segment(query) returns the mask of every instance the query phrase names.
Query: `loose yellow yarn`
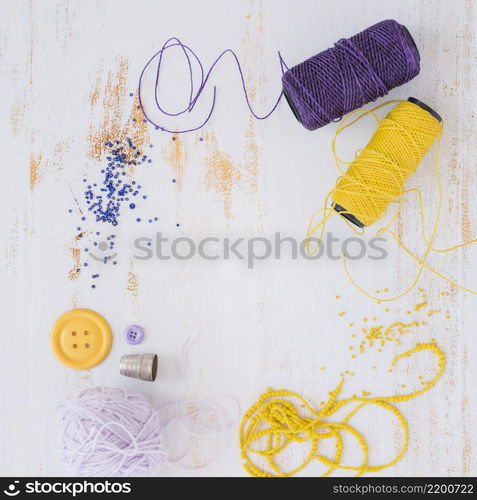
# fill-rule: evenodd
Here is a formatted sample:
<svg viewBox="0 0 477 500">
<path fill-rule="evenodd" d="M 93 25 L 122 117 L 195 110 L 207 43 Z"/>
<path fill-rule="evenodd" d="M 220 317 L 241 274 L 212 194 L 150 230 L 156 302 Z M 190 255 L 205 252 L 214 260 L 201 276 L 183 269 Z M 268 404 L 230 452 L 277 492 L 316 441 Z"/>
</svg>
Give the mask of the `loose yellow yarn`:
<svg viewBox="0 0 477 500">
<path fill-rule="evenodd" d="M 432 380 L 425 382 L 423 388 L 407 394 L 373 398 L 355 396 L 339 401 L 338 397 L 344 381 L 331 393 L 329 401 L 319 410 L 314 409 L 303 397 L 293 392 L 284 390 L 274 391 L 270 389 L 262 395 L 259 399 L 244 415 L 240 428 L 240 447 L 245 469 L 251 475 L 257 477 L 285 477 L 294 475 L 306 467 L 314 458 L 328 468 L 322 476 L 327 476 L 339 469 L 356 472 L 356 476 L 371 472 L 377 472 L 394 465 L 401 460 L 407 448 L 409 439 L 407 422 L 401 412 L 392 404 L 410 400 L 424 393 L 434 386 L 441 376 L 445 367 L 445 354 L 433 343 L 416 345 L 416 347 L 394 358 L 391 368 L 403 357 L 408 357 L 417 352 L 427 350 L 433 352 L 438 357 L 438 372 Z M 369 464 L 369 447 L 363 435 L 350 425 L 349 420 L 366 405 L 376 405 L 393 414 L 397 419 L 403 431 L 403 443 L 400 450 L 394 459 L 386 464 L 374 466 Z M 298 443 L 308 445 L 309 452 L 301 464 L 292 470 L 284 470 L 280 464 L 278 456 L 291 444 Z M 360 466 L 342 465 L 345 432 L 357 439 L 364 457 Z M 334 439 L 336 443 L 336 451 L 333 458 L 329 458 L 319 453 L 320 440 Z M 338 423 L 327 420 L 341 409 L 353 402 L 359 403 Z M 270 470 L 265 470 L 253 460 L 259 458 L 267 463 Z M 305 411 L 309 416 L 302 416 Z"/>
<path fill-rule="evenodd" d="M 431 272 L 453 285 L 477 296 L 477 292 L 458 283 L 432 267 L 427 262 L 430 252 L 448 252 L 476 243 L 477 238 L 445 249 L 436 249 L 433 245 L 439 225 L 442 200 L 442 189 L 439 171 L 439 152 L 443 126 L 437 119 L 417 105 L 408 101 L 389 101 L 370 110 L 357 110 L 349 114 L 338 127 L 332 142 L 332 151 L 336 164 L 342 175 L 338 180 L 336 186 L 327 195 L 323 206 L 311 216 L 307 232 L 306 247 L 308 255 L 314 255 L 319 249 L 327 221 L 338 214 L 330 205 L 338 204 L 347 209 L 340 214 L 351 214 L 366 226 L 372 225 L 384 216 L 389 205 L 397 202 L 397 209 L 388 224 L 377 231 L 375 235 L 380 236 L 388 233 L 400 248 L 419 265 L 418 269 L 409 286 L 405 290 L 391 298 L 379 297 L 363 289 L 353 278 L 344 255 L 343 260 L 345 272 L 351 283 L 362 293 L 372 299 L 387 302 L 403 297 L 415 287 L 425 269 Z M 421 191 L 416 188 L 405 190 L 404 183 L 414 173 L 423 157 L 437 138 L 435 158 L 435 177 L 438 195 L 438 204 L 430 235 L 425 235 L 424 224 L 424 210 Z M 400 214 L 405 194 L 416 193 L 418 197 L 420 217 L 421 234 L 426 247 L 422 256 L 415 255 L 390 228 Z M 378 128 L 370 141 L 353 162 L 346 162 L 340 159 L 336 152 L 336 140 L 341 133 L 364 117 L 370 115 L 377 121 Z M 384 106 L 397 103 L 399 104 L 381 121 L 375 112 Z M 348 221 L 344 219 L 351 229 L 359 234 L 363 234 L 363 229 L 357 229 Z M 344 171 L 341 165 L 349 165 L 348 171 Z M 319 231 L 318 239 L 312 236 Z"/>
</svg>

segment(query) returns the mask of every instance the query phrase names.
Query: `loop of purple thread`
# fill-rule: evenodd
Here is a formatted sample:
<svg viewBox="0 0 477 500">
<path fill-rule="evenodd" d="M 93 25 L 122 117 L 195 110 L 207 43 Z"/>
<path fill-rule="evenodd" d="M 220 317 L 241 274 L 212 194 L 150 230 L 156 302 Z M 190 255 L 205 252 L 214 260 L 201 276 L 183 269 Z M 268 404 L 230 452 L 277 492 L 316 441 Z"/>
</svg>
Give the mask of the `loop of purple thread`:
<svg viewBox="0 0 477 500">
<path fill-rule="evenodd" d="M 386 20 L 372 26 L 348 39 L 341 39 L 332 47 L 310 58 L 287 71 L 282 77 L 283 89 L 300 122 L 309 130 L 314 130 L 339 119 L 348 113 L 387 94 L 390 90 L 409 81 L 419 73 L 420 67 L 419 53 L 411 36 L 406 28 L 393 20 Z"/>
<path fill-rule="evenodd" d="M 244 74 L 239 60 L 236 54 L 233 50 L 229 49 L 224 50 L 214 61 L 207 72 L 204 71 L 204 66 L 194 51 L 188 46 L 184 44 L 176 37 L 172 37 L 164 43 L 161 49 L 150 58 L 140 73 L 138 88 L 138 97 L 139 105 L 144 115 L 146 120 L 156 128 L 169 133 L 181 133 L 192 132 L 201 129 L 210 119 L 214 110 L 216 101 L 216 86 L 213 87 L 213 94 L 211 107 L 207 116 L 203 122 L 197 126 L 181 130 L 170 130 L 156 123 L 146 111 L 143 100 L 142 87 L 144 76 L 147 69 L 157 60 L 156 73 L 154 91 L 154 98 L 157 109 L 166 116 L 171 117 L 175 117 L 192 112 L 197 102 L 205 88 L 211 74 L 218 62 L 227 54 L 231 54 L 237 66 L 241 81 L 246 104 L 253 116 L 259 120 L 263 120 L 269 117 L 276 109 L 284 93 L 280 93 L 275 103 L 269 112 L 262 116 L 257 114 L 253 109 L 247 91 Z M 163 56 L 166 51 L 174 47 L 180 47 L 187 61 L 189 76 L 189 84 L 190 88 L 188 102 L 184 108 L 175 113 L 165 110 L 159 101 L 158 90 Z M 192 69 L 191 57 L 193 57 L 200 69 L 200 82 L 196 91 L 194 88 L 193 67 Z M 279 52 L 278 55 L 283 75 L 287 68 Z"/>
</svg>

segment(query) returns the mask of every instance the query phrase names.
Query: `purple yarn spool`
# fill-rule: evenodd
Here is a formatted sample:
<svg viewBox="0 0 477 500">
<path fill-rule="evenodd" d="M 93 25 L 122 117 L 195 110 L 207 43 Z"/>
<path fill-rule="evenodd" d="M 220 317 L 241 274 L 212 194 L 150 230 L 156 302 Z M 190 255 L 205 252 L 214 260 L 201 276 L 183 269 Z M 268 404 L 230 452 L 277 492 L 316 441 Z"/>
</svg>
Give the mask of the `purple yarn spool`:
<svg viewBox="0 0 477 500">
<path fill-rule="evenodd" d="M 309 130 L 314 130 L 341 118 L 348 113 L 387 94 L 390 90 L 409 81 L 420 72 L 420 57 L 416 44 L 406 27 L 393 20 L 385 20 L 374 25 L 348 39 L 341 39 L 332 47 L 291 68 L 283 75 L 282 80 L 284 94 L 298 120 Z"/>
</svg>

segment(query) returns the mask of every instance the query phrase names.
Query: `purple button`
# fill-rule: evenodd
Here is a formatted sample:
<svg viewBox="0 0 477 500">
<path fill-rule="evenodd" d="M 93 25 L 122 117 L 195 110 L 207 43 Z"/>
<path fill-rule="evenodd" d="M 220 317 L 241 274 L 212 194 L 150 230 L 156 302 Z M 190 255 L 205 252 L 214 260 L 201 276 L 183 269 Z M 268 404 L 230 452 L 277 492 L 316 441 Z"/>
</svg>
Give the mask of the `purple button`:
<svg viewBox="0 0 477 500">
<path fill-rule="evenodd" d="M 142 327 L 137 325 L 129 325 L 124 331 L 124 337 L 127 343 L 133 345 L 139 344 L 143 339 L 144 337 L 144 331 Z"/>
</svg>

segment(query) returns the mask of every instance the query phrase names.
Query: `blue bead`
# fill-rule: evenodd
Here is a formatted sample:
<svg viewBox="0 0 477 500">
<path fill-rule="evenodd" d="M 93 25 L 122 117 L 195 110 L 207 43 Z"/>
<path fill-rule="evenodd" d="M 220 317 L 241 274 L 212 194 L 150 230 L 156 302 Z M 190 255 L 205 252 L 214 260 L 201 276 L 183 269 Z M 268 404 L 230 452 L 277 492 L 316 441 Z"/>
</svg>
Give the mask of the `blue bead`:
<svg viewBox="0 0 477 500">
<path fill-rule="evenodd" d="M 130 209 L 134 209 L 136 205 L 133 203 L 132 203 L 129 205 Z"/>
</svg>

